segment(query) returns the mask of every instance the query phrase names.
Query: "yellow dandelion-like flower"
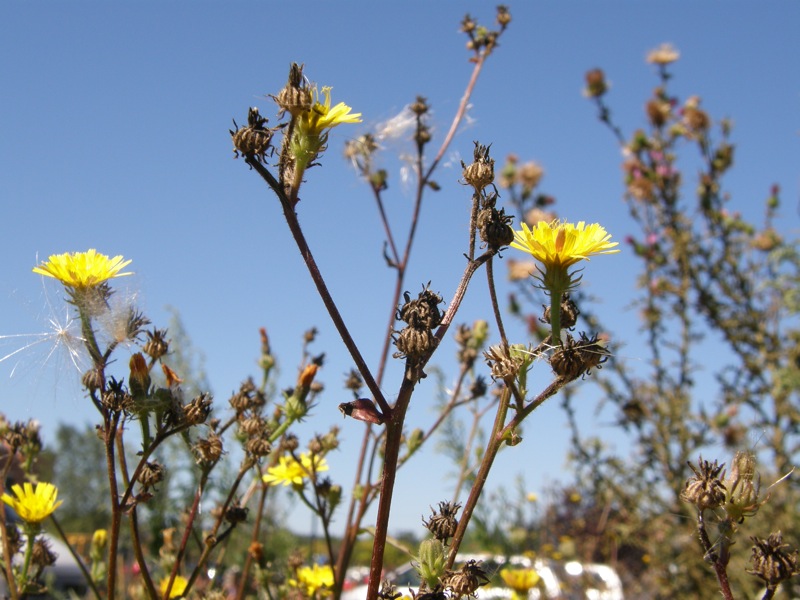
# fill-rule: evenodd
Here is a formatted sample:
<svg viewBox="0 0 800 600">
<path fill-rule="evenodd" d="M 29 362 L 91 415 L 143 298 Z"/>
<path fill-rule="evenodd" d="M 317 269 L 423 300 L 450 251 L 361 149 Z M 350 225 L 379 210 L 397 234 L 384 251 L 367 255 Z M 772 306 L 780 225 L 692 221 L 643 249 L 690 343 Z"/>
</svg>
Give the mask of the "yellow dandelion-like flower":
<svg viewBox="0 0 800 600">
<path fill-rule="evenodd" d="M 501 577 L 508 587 L 512 589 L 517 597 L 527 597 L 528 591 L 536 586 L 541 579 L 539 574 L 533 569 L 503 569 L 499 572 Z"/>
<path fill-rule="evenodd" d="M 177 575 L 174 580 L 169 596 L 170 599 L 175 598 L 181 598 L 186 593 L 186 589 L 188 585 L 188 581 L 184 576 Z M 169 577 L 166 577 L 160 581 L 160 591 L 162 596 L 166 593 L 169 582 Z"/>
<path fill-rule="evenodd" d="M 512 247 L 527 252 L 542 263 L 546 269 L 553 268 L 561 269 L 569 267 L 582 260 L 588 260 L 591 255 L 617 253 L 620 249 L 614 249 L 619 243 L 610 241 L 611 237 L 602 226 L 596 223 L 587 225 L 582 221 L 576 224 L 555 220 L 550 222 L 539 221 L 532 230 L 523 222 L 521 231 L 515 231 L 515 241 L 511 243 Z"/>
<path fill-rule="evenodd" d="M 14 484 L 11 489 L 16 498 L 4 492 L 1 498 L 3 502 L 12 508 L 23 521 L 30 524 L 38 524 L 50 515 L 61 505 L 63 501 L 57 501 L 57 488 L 51 483 L 38 482 L 34 488 L 33 484 L 27 482 L 22 485 Z"/>
<path fill-rule="evenodd" d="M 665 43 L 657 48 L 649 52 L 647 56 L 647 62 L 652 64 L 665 65 L 669 64 L 678 60 L 680 56 L 679 51 L 675 49 L 670 43 Z"/>
<path fill-rule="evenodd" d="M 549 319 L 551 327 L 551 336 L 554 343 L 561 344 L 561 301 L 562 295 L 578 285 L 581 277 L 567 271 L 571 266 L 594 255 L 618 253 L 617 242 L 610 242 L 610 236 L 602 226 L 596 223 L 588 225 L 582 221 L 576 224 L 554 220 L 549 222 L 540 220 L 533 228 L 522 222 L 522 230 L 514 232 L 515 238 L 510 246 L 530 254 L 543 265 L 544 269 L 537 278 L 549 294 L 551 302 Z"/>
<path fill-rule="evenodd" d="M 98 252 L 94 248 L 84 252 L 67 253 L 56 255 L 51 255 L 47 261 L 33 268 L 33 272 L 57 279 L 63 283 L 66 287 L 78 289 L 94 287 L 109 279 L 133 274 L 129 272 L 120 272 L 133 261 L 125 260 L 119 255 L 112 258 Z"/>
<path fill-rule="evenodd" d="M 334 584 L 333 569 L 328 565 L 316 565 L 300 567 L 297 571 L 295 579 L 290 579 L 288 583 L 291 587 L 300 588 L 304 588 L 307 596 L 312 598 L 316 595 L 323 597 L 329 595 Z"/>
<path fill-rule="evenodd" d="M 306 168 L 326 147 L 328 132 L 331 128 L 344 124 L 361 122 L 361 113 L 351 113 L 351 107 L 341 102 L 331 108 L 330 87 L 322 87 L 322 93 L 325 102 L 320 102 L 318 89 L 314 87 L 313 92 L 315 100 L 311 108 L 298 116 L 295 126 L 295 131 L 290 146 L 295 161 L 296 177 L 295 187 L 299 187 L 299 179 Z"/>
<path fill-rule="evenodd" d="M 311 456 L 303 452 L 300 457 L 300 462 L 290 455 L 280 456 L 278 464 L 267 469 L 267 474 L 263 475 L 262 480 L 266 483 L 272 485 L 277 485 L 281 484 L 285 486 L 294 485 L 302 486 L 305 480 L 309 478 L 312 472 L 316 473 L 327 471 L 329 467 L 324 457 L 316 455 Z"/>
<path fill-rule="evenodd" d="M 303 115 L 298 123 L 298 127 L 307 134 L 319 136 L 326 130 L 345 123 L 361 123 L 361 113 L 351 113 L 351 107 L 341 102 L 331 108 L 330 87 L 322 87 L 322 93 L 325 99 L 323 104 L 319 99 L 319 93 L 315 87 L 313 91 L 315 99 L 313 106 Z"/>
</svg>

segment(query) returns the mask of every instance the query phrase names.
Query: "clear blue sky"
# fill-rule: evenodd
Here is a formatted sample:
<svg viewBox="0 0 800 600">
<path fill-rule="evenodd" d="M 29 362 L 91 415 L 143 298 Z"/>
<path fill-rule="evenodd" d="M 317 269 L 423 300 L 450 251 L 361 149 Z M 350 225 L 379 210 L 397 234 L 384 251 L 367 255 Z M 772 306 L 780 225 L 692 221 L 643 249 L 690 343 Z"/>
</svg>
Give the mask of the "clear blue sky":
<svg viewBox="0 0 800 600">
<path fill-rule="evenodd" d="M 174 2 L 4 2 L 0 8 L 0 147 L 2 215 L 0 222 L 0 335 L 48 331 L 49 301 L 60 318 L 65 314 L 57 290 L 30 272 L 39 256 L 91 248 L 132 259 L 136 277 L 119 280 L 160 327 L 168 323 L 167 304 L 178 308 L 194 344 L 205 352 L 208 375 L 221 407 L 242 379 L 255 372 L 259 327 L 266 326 L 281 362 L 283 387 L 293 384 L 302 331 L 315 324 L 321 331 L 315 349 L 330 357 L 320 376 L 328 388 L 300 436 L 325 429 L 332 420 L 343 426 L 343 449 L 330 458 L 333 478 L 348 489 L 362 425 L 342 420 L 335 406 L 348 398 L 340 385 L 351 364 L 315 294 L 274 199 L 258 177 L 233 157 L 228 131 L 232 117 L 245 122 L 248 106 L 255 105 L 272 118 L 275 106 L 263 96 L 281 89 L 291 61 L 306 63 L 306 75 L 363 114 L 364 124 L 335 130 L 323 166 L 309 172 L 298 211 L 325 277 L 368 361 L 375 365 L 393 282 L 381 256 L 382 236 L 371 196 L 341 156 L 341 142 L 390 117 L 421 93 L 434 107 L 435 147 L 449 124 L 471 70 L 458 24 L 466 10 L 485 22 L 494 19 L 494 5 L 486 2 Z M 563 218 L 601 222 L 620 243 L 632 230 L 623 204 L 619 151 L 581 92 L 585 70 L 602 66 L 613 86 L 608 99 L 628 133 L 641 123 L 641 107 L 657 80 L 643 58 L 648 50 L 669 41 L 681 51 L 672 88 L 681 98 L 697 93 L 712 115 L 733 117 L 737 165 L 727 179 L 734 206 L 757 219 L 771 183 L 783 187 L 785 234 L 797 232 L 800 73 L 798 69 L 800 6 L 797 2 L 521 2 L 509 4 L 514 20 L 478 84 L 469 116 L 475 121 L 459 135 L 450 149 L 468 159 L 474 139 L 490 144 L 499 162 L 510 152 L 541 162 L 547 172 L 541 189 L 557 197 Z M 79 424 L 96 418 L 69 366 L 57 370 L 58 355 L 42 366 L 49 350 L 44 344 L 0 363 L 0 409 L 12 419 L 39 418 L 48 438 L 59 421 Z M 440 169 L 441 193 L 429 195 L 406 288 L 416 291 L 427 280 L 448 299 L 462 271 L 470 193 L 458 183 L 460 168 Z M 524 444 L 500 457 L 494 479 L 509 484 L 519 472 L 534 491 L 558 477 L 564 466 L 565 421 L 555 400 L 526 426 Z M 584 280 L 602 301 L 602 313 L 617 329 L 621 355 L 636 355 L 636 315 L 626 308 L 634 291 L 632 263 L 625 246 L 621 257 L 599 257 L 586 268 Z M 430 450 L 400 476 L 394 528 L 419 530 L 419 517 L 450 492 L 440 484 L 449 464 Z M 410 426 L 428 423 L 434 387 L 431 377 L 420 386 L 411 409 Z M 487 315 L 487 293 L 478 284 L 468 299 L 460 322 Z M 405 215 L 411 201 L 393 171 L 387 201 L 393 214 Z M 613 443 L 608 416 L 593 416 L 598 399 L 586 390 L 586 419 Z M 0 346 L 0 357 L 25 343 L 24 338 L 5 338 Z M 452 367 L 453 346 L 443 348 L 434 362 Z M 385 390 L 391 397 L 399 382 L 399 368 L 387 376 Z M 305 529 L 308 517 L 295 514 L 291 522 Z"/>
</svg>

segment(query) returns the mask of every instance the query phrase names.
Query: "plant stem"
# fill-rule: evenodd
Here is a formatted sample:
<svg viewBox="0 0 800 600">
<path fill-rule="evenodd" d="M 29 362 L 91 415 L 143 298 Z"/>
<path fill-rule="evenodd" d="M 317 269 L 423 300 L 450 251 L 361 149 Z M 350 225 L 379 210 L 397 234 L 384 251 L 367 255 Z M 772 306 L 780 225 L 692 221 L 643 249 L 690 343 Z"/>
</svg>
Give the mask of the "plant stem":
<svg viewBox="0 0 800 600">
<path fill-rule="evenodd" d="M 280 184 L 268 170 L 256 160 L 248 157 L 245 161 L 262 176 L 279 199 L 283 208 L 284 216 L 320 296 L 335 326 L 365 382 L 386 418 L 391 414 L 391 409 L 348 330 L 331 296 L 302 231 L 290 200 L 286 196 Z"/>
</svg>

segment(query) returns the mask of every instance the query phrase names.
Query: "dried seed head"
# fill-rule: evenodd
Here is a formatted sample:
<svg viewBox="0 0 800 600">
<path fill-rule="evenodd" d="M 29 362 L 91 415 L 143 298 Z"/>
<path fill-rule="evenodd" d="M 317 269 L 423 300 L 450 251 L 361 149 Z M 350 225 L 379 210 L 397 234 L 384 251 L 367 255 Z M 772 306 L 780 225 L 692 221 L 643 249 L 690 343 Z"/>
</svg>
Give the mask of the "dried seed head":
<svg viewBox="0 0 800 600">
<path fill-rule="evenodd" d="M 383 580 L 380 589 L 378 593 L 378 598 L 382 600 L 395 600 L 402 597 L 402 593 L 397 591 L 396 587 L 388 580 Z"/>
<path fill-rule="evenodd" d="M 213 464 L 217 462 L 223 453 L 223 444 L 222 440 L 217 434 L 212 431 L 207 438 L 202 438 L 196 441 L 192 448 L 197 461 L 202 464 Z"/>
<path fill-rule="evenodd" d="M 274 131 L 265 127 L 267 119 L 260 116 L 257 108 L 251 107 L 248 114 L 248 125 L 243 127 L 239 127 L 234 120 L 235 130 L 229 130 L 233 142 L 235 158 L 240 155 L 250 158 L 254 158 L 259 162 L 264 162 L 267 153 L 270 149 L 271 141 Z"/>
<path fill-rule="evenodd" d="M 294 119 L 311 109 L 313 102 L 313 95 L 303 75 L 303 66 L 292 62 L 286 86 L 273 98 L 280 109 L 279 114 L 282 115 L 287 111 Z"/>
<path fill-rule="evenodd" d="M 596 68 L 586 72 L 585 77 L 586 87 L 584 92 L 587 97 L 594 98 L 602 97 L 608 89 L 604 73 L 601 69 Z"/>
<path fill-rule="evenodd" d="M 513 217 L 505 215 L 504 209 L 498 210 L 493 206 L 482 209 L 478 214 L 476 223 L 478 228 L 481 240 L 487 244 L 490 249 L 497 249 L 510 244 L 514 241 L 514 231 L 510 224 L 513 220 Z"/>
<path fill-rule="evenodd" d="M 496 19 L 498 24 L 503 28 L 507 27 L 507 26 L 511 21 L 511 16 L 506 5 L 498 5 L 496 9 L 497 11 Z"/>
<path fill-rule="evenodd" d="M 239 432 L 246 438 L 260 437 L 267 429 L 267 424 L 264 418 L 259 415 L 240 419 L 238 423 Z"/>
<path fill-rule="evenodd" d="M 415 102 L 409 105 L 409 110 L 418 116 L 421 116 L 429 111 L 429 106 L 426 98 L 421 96 L 417 96 Z"/>
<path fill-rule="evenodd" d="M 461 163 L 463 171 L 462 173 L 465 183 L 474 188 L 476 192 L 480 192 L 494 181 L 494 161 L 490 156 L 490 146 L 484 146 L 475 141 L 474 160 L 470 165 L 466 165 L 463 161 Z"/>
<path fill-rule="evenodd" d="M 226 509 L 224 518 L 227 522 L 235 525 L 236 524 L 246 521 L 249 508 L 241 506 L 238 502 L 234 502 Z"/>
<path fill-rule="evenodd" d="M 507 348 L 502 345 L 496 345 L 491 347 L 483 353 L 486 360 L 491 369 L 492 378 L 504 380 L 515 378 L 522 363 L 521 357 L 512 357 Z"/>
<path fill-rule="evenodd" d="M 418 359 L 426 355 L 435 346 L 435 338 L 430 330 L 426 329 L 416 329 L 409 326 L 400 331 L 398 336 L 394 341 L 398 351 L 392 355 L 396 358 L 401 358 Z"/>
<path fill-rule="evenodd" d="M 572 299 L 569 293 L 563 293 L 560 307 L 561 309 L 561 325 L 562 329 L 570 329 L 574 327 L 580 314 L 578 307 Z M 550 324 L 550 315 L 551 307 L 548 305 L 542 305 L 544 309 L 543 316 L 540 322 Z"/>
<path fill-rule="evenodd" d="M 84 373 L 82 378 L 82 382 L 84 386 L 88 391 L 93 392 L 102 388 L 105 381 L 104 374 L 101 369 L 93 368 Z"/>
<path fill-rule="evenodd" d="M 442 296 L 431 291 L 429 288 L 425 287 L 415 300 L 411 300 L 408 292 L 404 293 L 405 302 L 399 309 L 397 313 L 397 319 L 406 322 L 409 326 L 419 329 L 433 329 L 439 326 L 443 316 L 438 306 L 443 302 Z"/>
<path fill-rule="evenodd" d="M 153 487 L 163 480 L 166 471 L 164 466 L 154 460 L 153 462 L 146 462 L 140 472 L 138 478 L 139 483 L 142 485 L 145 491 Z"/>
<path fill-rule="evenodd" d="M 145 332 L 149 340 L 143 345 L 143 352 L 150 356 L 154 360 L 156 360 L 167 354 L 169 349 L 169 343 L 165 337 L 167 333 L 167 329 L 154 329 L 150 331 Z"/>
<path fill-rule="evenodd" d="M 456 515 L 461 507 L 460 503 L 440 502 L 438 512 L 431 507 L 432 514 L 428 521 L 423 520 L 423 525 L 431 532 L 435 539 L 436 539 L 447 545 L 448 540 L 455 534 L 458 523 Z"/>
<path fill-rule="evenodd" d="M 52 549 L 49 541 L 39 536 L 34 542 L 31 560 L 34 565 L 42 569 L 55 563 L 58 556 Z"/>
<path fill-rule="evenodd" d="M 247 411 L 260 409 L 266 403 L 266 399 L 260 391 L 256 387 L 251 378 L 241 384 L 239 391 L 230 398 L 229 402 L 231 406 L 236 412 L 238 416 Z"/>
<path fill-rule="evenodd" d="M 6 526 L 7 540 L 10 546 L 10 551 L 12 556 L 21 550 L 23 545 L 24 540 L 18 527 L 12 523 L 7 523 Z"/>
<path fill-rule="evenodd" d="M 185 423 L 191 426 L 198 425 L 204 423 L 210 414 L 212 409 L 212 398 L 207 392 L 195 397 L 195 398 L 183 407 Z"/>
<path fill-rule="evenodd" d="M 446 575 L 441 579 L 446 590 L 451 590 L 456 596 L 474 596 L 478 587 L 485 585 L 489 582 L 489 577 L 482 567 L 482 561 L 470 560 L 466 562 L 459 571 L 454 572 L 448 571 Z"/>
<path fill-rule="evenodd" d="M 250 438 L 245 444 L 245 449 L 248 454 L 255 458 L 266 456 L 271 452 L 272 447 L 268 439 L 264 438 Z"/>
<path fill-rule="evenodd" d="M 683 500 L 696 506 L 699 511 L 716 508 L 724 504 L 726 497 L 726 488 L 722 480 L 724 476 L 724 463 L 720 465 L 716 460 L 712 463 L 705 461 L 700 457 L 697 468 L 691 462 L 687 463 L 695 475 L 688 479 L 681 494 Z"/>
<path fill-rule="evenodd" d="M 101 401 L 104 406 L 110 410 L 117 412 L 126 412 L 130 410 L 133 402 L 133 398 L 127 391 L 122 381 L 118 381 L 112 376 L 108 382 L 106 387 L 106 391 L 102 394 Z"/>
<path fill-rule="evenodd" d="M 755 537 L 751 538 L 755 544 L 752 549 L 751 560 L 754 568 L 747 572 L 763 580 L 769 588 L 774 588 L 783 581 L 799 573 L 798 564 L 798 553 L 797 549 L 790 551 L 790 545 L 782 543 L 782 535 L 780 531 L 771 534 L 766 540 Z"/>
<path fill-rule="evenodd" d="M 606 361 L 610 354 L 601 340 L 596 335 L 589 339 L 582 333 L 577 341 L 568 333 L 566 342 L 555 351 L 550 358 L 550 364 L 554 373 L 570 381 L 590 372 L 590 368 L 599 368 L 602 363 Z"/>
</svg>

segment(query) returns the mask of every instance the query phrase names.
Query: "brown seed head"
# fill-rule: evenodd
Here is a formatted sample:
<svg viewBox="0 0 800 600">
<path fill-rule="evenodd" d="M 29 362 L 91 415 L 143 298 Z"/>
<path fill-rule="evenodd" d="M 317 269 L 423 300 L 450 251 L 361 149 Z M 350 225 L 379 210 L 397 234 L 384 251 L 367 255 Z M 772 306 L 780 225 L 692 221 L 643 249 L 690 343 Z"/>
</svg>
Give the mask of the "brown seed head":
<svg viewBox="0 0 800 600">
<path fill-rule="evenodd" d="M 585 91 L 586 96 L 593 98 L 597 98 L 603 96 L 608 89 L 604 73 L 601 69 L 597 68 L 588 71 L 585 75 L 586 86 Z"/>
<path fill-rule="evenodd" d="M 700 457 L 697 468 L 691 462 L 687 463 L 695 475 L 688 479 L 681 494 L 683 500 L 696 506 L 699 511 L 716 508 L 725 504 L 726 494 L 726 488 L 722 480 L 724 476 L 724 463 L 720 465 L 716 460 L 712 463 L 705 461 Z"/>
<path fill-rule="evenodd" d="M 475 141 L 474 162 L 467 166 L 462 160 L 463 177 L 465 182 L 474 188 L 476 192 L 480 192 L 494 181 L 494 161 L 490 156 L 490 146 L 484 146 Z"/>
<path fill-rule="evenodd" d="M 273 98 L 280 109 L 279 114 L 283 115 L 284 112 L 288 112 L 293 118 L 297 118 L 302 114 L 310 110 L 313 104 L 313 95 L 302 73 L 303 66 L 292 62 L 286 86 Z"/>
<path fill-rule="evenodd" d="M 769 588 L 773 588 L 782 582 L 799 573 L 798 564 L 798 549 L 790 550 L 790 546 L 782 542 L 782 535 L 779 531 L 771 534 L 766 540 L 756 537 L 752 537 L 754 544 L 751 559 L 754 567 L 747 572 L 763 580 Z"/>
<path fill-rule="evenodd" d="M 450 590 L 457 596 L 474 596 L 478 587 L 485 585 L 489 582 L 488 574 L 482 569 L 482 561 L 470 560 L 466 562 L 458 572 L 449 571 L 441 580 L 446 590 Z"/>
<path fill-rule="evenodd" d="M 167 329 L 154 329 L 150 331 L 145 332 L 149 340 L 143 345 L 143 352 L 150 356 L 154 360 L 156 360 L 167 354 L 169 349 L 169 343 L 165 337 L 167 333 Z"/>
</svg>

